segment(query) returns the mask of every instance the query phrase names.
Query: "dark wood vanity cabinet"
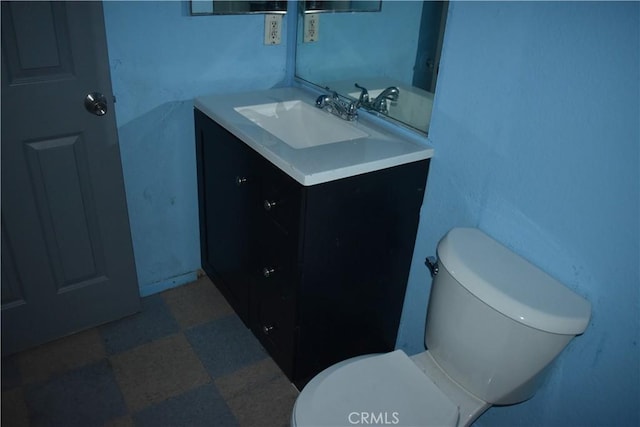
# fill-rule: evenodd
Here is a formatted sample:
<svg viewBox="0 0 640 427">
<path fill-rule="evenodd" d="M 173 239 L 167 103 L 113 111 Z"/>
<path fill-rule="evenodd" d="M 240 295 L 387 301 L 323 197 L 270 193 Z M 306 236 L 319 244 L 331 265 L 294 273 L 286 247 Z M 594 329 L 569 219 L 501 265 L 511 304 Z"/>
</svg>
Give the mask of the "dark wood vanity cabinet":
<svg viewBox="0 0 640 427">
<path fill-rule="evenodd" d="M 196 108 L 195 115 L 202 266 L 242 319 L 289 378 L 300 387 L 323 369 L 339 361 L 361 354 L 392 351 L 395 345 L 428 170 L 429 161 L 425 160 L 311 186 L 302 186 Z"/>
</svg>

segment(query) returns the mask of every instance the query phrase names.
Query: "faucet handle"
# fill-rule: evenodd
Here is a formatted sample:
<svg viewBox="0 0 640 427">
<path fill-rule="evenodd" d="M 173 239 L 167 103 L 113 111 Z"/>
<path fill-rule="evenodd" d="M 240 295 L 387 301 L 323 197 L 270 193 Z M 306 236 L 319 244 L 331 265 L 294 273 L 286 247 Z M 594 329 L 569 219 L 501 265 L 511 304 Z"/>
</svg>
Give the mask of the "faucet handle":
<svg viewBox="0 0 640 427">
<path fill-rule="evenodd" d="M 365 87 L 361 86 L 357 83 L 355 83 L 355 87 L 361 90 L 361 92 L 358 100 L 358 104 L 360 104 L 365 103 L 369 101 L 369 96 L 368 91 Z"/>
<path fill-rule="evenodd" d="M 330 98 L 326 95 L 321 95 L 317 97 L 316 102 L 316 106 L 319 108 L 323 108 L 327 103 L 329 99 Z"/>
</svg>

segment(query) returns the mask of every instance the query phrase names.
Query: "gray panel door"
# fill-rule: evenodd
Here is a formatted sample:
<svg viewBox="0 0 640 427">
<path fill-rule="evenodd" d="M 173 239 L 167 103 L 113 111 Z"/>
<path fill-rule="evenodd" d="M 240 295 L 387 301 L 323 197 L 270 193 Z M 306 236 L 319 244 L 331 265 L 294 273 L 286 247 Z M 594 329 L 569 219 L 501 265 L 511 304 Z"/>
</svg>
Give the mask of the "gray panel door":
<svg viewBox="0 0 640 427">
<path fill-rule="evenodd" d="M 140 305 L 113 108 L 102 7 L 101 2 L 6 2 L 2 1 L 1 188 L 2 354 L 8 354 L 139 311 Z M 83 104 L 86 94 L 101 91 L 108 100 L 107 113 L 100 116 L 88 111 Z"/>
</svg>

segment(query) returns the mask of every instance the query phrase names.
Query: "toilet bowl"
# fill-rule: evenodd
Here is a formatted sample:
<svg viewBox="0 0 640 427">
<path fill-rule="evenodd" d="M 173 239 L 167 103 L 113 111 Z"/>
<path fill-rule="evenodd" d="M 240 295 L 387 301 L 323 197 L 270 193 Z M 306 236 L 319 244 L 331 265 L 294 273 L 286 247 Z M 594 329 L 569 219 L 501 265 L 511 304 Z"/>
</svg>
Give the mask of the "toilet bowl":
<svg viewBox="0 0 640 427">
<path fill-rule="evenodd" d="M 591 307 L 589 302 L 479 230 L 470 228 L 455 228 L 448 233 L 438 244 L 439 273 L 434 277 L 429 303 L 425 337 L 427 351 L 409 357 L 402 350 L 381 354 L 359 356 L 336 364 L 322 371 L 305 386 L 295 403 L 291 423 L 297 427 L 316 426 L 384 425 L 409 426 L 469 426 L 491 405 L 520 403 L 533 395 L 548 372 L 551 364 L 572 338 L 584 331 L 590 319 Z"/>
</svg>

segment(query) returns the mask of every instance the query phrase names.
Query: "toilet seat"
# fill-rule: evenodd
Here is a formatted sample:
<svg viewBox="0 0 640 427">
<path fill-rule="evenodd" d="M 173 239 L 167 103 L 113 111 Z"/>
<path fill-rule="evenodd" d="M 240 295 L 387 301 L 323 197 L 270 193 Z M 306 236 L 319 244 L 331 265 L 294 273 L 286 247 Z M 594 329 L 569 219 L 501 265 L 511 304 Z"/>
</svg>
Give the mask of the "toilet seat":
<svg viewBox="0 0 640 427">
<path fill-rule="evenodd" d="M 375 424 L 379 425 L 414 426 L 456 426 L 459 415 L 458 408 L 416 365 L 403 351 L 398 350 L 390 353 L 353 358 L 335 365 L 318 374 L 301 392 L 296 402 L 292 419 L 292 424 L 299 427 L 316 426 L 343 426 Z"/>
</svg>

